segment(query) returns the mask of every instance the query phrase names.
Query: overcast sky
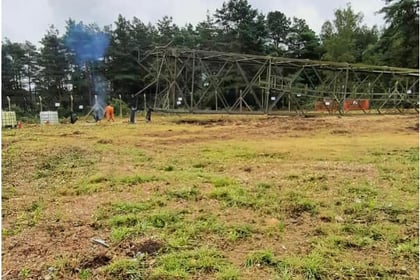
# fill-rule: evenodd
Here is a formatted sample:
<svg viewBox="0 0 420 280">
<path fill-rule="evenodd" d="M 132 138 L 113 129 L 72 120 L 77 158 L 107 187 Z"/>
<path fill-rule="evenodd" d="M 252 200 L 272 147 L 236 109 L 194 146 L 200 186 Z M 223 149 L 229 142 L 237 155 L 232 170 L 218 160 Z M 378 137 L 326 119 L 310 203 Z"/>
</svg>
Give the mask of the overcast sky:
<svg viewBox="0 0 420 280">
<path fill-rule="evenodd" d="M 223 0 L 2 0 L 2 40 L 6 37 L 13 42 L 23 42 L 27 40 L 37 45 L 52 23 L 63 35 L 65 22 L 70 17 L 78 22 L 82 20 L 85 24 L 96 23 L 101 27 L 111 24 L 116 20 L 119 14 L 130 20 L 135 16 L 145 22 L 154 24 L 165 15 L 172 16 L 175 23 L 179 26 L 183 26 L 187 23 L 195 24 L 205 19 L 208 10 L 212 16 L 216 10 L 222 7 Z M 384 0 L 247 0 L 252 6 L 264 14 L 277 10 L 283 12 L 287 16 L 305 19 L 310 28 L 319 34 L 322 25 L 325 21 L 334 19 L 334 10 L 346 8 L 346 3 L 350 2 L 354 12 L 362 12 L 364 16 L 363 23 L 370 27 L 374 25 L 381 27 L 384 23 L 382 14 L 374 14 L 384 6 Z"/>
</svg>

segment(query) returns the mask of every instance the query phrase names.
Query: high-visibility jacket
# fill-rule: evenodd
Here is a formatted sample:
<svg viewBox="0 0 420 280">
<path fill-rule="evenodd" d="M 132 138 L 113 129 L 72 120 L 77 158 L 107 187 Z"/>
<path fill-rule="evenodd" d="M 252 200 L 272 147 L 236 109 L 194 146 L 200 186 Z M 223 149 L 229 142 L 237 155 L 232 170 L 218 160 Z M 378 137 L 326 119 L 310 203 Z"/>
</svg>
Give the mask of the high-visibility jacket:
<svg viewBox="0 0 420 280">
<path fill-rule="evenodd" d="M 114 109 L 111 105 L 107 105 L 105 108 L 105 117 L 109 122 L 110 120 L 114 121 Z"/>
</svg>

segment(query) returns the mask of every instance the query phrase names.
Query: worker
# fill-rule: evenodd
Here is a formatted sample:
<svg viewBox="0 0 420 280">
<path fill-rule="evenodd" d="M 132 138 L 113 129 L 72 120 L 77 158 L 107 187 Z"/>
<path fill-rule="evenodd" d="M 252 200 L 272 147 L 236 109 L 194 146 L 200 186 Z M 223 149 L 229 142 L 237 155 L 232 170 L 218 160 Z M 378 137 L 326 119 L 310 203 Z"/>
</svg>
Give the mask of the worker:
<svg viewBox="0 0 420 280">
<path fill-rule="evenodd" d="M 70 112 L 70 120 L 71 124 L 74 124 L 78 119 L 77 115 L 73 112 Z"/>
<path fill-rule="evenodd" d="M 129 123 L 134 124 L 135 122 L 135 118 L 137 110 L 137 97 L 133 94 L 131 94 L 131 96 L 129 100 L 130 112 L 130 118 Z"/>
<path fill-rule="evenodd" d="M 151 113 L 153 110 L 152 108 L 148 107 L 145 118 L 146 120 L 146 122 L 150 122 L 151 120 Z"/>
<path fill-rule="evenodd" d="M 105 108 L 105 117 L 107 120 L 108 121 L 115 121 L 114 116 L 114 107 L 109 103 L 111 102 L 108 102 L 106 107 Z"/>
</svg>

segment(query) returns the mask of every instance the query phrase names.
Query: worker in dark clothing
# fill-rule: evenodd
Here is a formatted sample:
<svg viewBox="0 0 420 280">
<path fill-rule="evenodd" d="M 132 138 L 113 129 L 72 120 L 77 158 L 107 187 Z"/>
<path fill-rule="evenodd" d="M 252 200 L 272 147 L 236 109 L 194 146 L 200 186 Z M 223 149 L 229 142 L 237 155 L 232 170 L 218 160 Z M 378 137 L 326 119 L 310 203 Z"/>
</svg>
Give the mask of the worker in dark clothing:
<svg viewBox="0 0 420 280">
<path fill-rule="evenodd" d="M 133 94 L 132 93 L 129 101 L 130 111 L 130 120 L 129 122 L 134 124 L 135 122 L 135 117 L 137 110 L 137 99 L 135 95 Z"/>
<path fill-rule="evenodd" d="M 153 109 L 149 107 L 147 108 L 146 117 L 145 115 L 146 122 L 150 122 L 151 120 L 151 113 L 153 110 Z"/>
<path fill-rule="evenodd" d="M 74 124 L 77 120 L 78 119 L 76 114 L 73 112 L 71 112 L 70 115 L 70 120 L 71 124 Z"/>
</svg>

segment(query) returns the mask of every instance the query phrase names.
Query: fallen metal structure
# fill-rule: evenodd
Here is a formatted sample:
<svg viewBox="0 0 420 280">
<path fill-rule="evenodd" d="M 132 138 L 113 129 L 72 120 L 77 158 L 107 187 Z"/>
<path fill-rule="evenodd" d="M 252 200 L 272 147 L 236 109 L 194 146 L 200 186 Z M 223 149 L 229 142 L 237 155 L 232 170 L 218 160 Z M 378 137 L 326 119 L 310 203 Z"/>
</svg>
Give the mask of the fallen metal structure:
<svg viewBox="0 0 420 280">
<path fill-rule="evenodd" d="M 158 47 L 137 58 L 138 64 L 146 74 L 147 85 L 135 95 L 143 95 L 146 102 L 156 110 L 174 112 L 206 113 L 291 114 L 326 113 L 350 114 L 357 113 L 404 113 L 411 112 L 418 113 L 419 99 L 419 69 L 412 69 L 332 62 L 230 53 L 162 47 Z"/>
</svg>

